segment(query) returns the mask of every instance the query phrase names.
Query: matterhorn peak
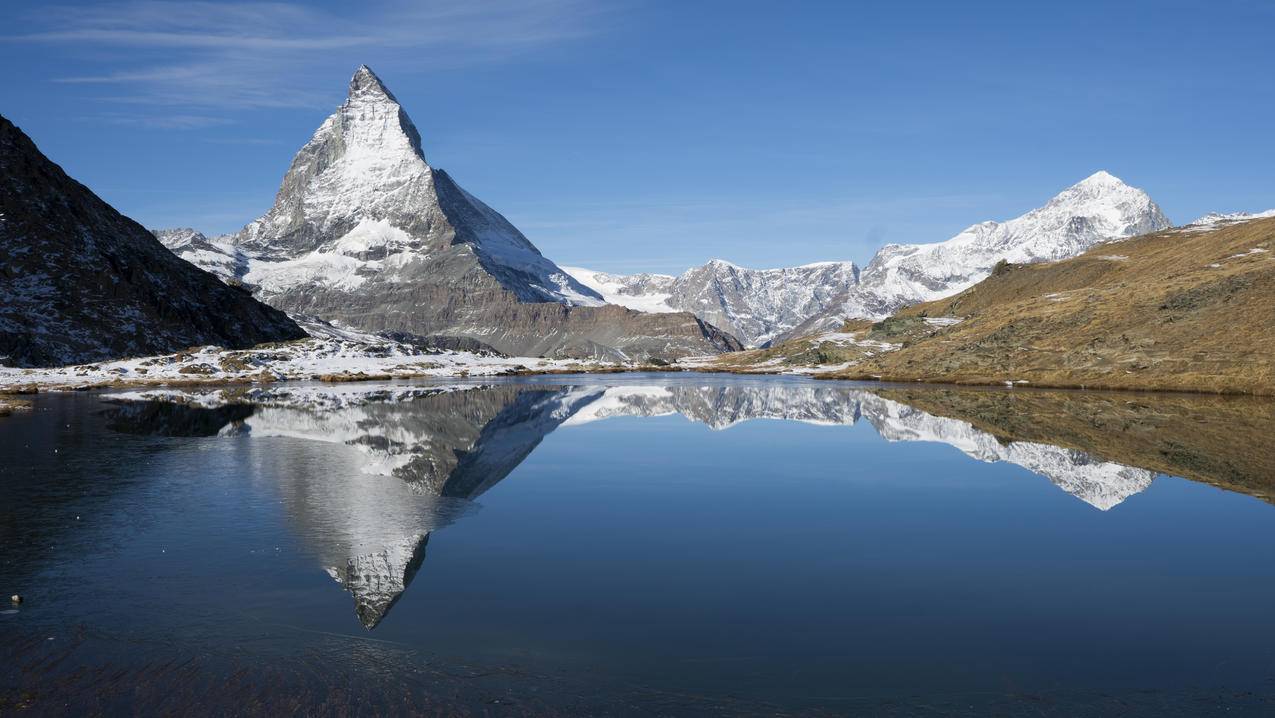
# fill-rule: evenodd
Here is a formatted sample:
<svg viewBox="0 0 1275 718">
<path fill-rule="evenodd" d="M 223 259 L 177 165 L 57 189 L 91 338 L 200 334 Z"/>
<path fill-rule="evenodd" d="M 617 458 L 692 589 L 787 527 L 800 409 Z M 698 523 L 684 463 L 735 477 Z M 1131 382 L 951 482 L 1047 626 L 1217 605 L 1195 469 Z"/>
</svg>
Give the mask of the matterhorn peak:
<svg viewBox="0 0 1275 718">
<path fill-rule="evenodd" d="M 1076 184 L 1079 186 L 1102 186 L 1127 185 L 1119 178 L 1105 170 L 1099 170 Z"/>
<path fill-rule="evenodd" d="M 397 100 L 380 79 L 367 65 L 363 64 L 359 66 L 351 79 L 349 89 L 349 96 L 352 98 L 356 96 L 379 96 L 397 104 Z"/>
</svg>

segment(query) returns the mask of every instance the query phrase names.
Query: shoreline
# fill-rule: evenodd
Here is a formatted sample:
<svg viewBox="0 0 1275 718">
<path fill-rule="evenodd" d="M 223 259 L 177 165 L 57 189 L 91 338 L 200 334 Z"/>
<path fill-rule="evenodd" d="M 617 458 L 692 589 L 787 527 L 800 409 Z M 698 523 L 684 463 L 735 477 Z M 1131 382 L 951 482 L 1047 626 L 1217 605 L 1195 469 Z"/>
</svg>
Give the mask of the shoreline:
<svg viewBox="0 0 1275 718">
<path fill-rule="evenodd" d="M 902 387 L 953 388 L 1008 391 L 1041 390 L 1095 393 L 1170 394 L 1208 396 L 1273 398 L 1275 392 L 1258 388 L 1252 390 L 1187 388 L 1169 385 L 1132 386 L 1115 384 L 1018 380 L 977 380 L 942 377 L 919 378 L 876 375 L 848 375 L 843 371 L 777 371 L 769 369 L 742 369 L 704 365 L 690 366 L 570 364 L 563 360 L 534 360 L 553 363 L 557 366 L 535 369 L 513 362 L 486 365 L 479 371 L 463 369 L 450 373 L 433 370 L 369 373 L 361 371 L 315 374 L 294 373 L 286 376 L 279 376 L 265 372 L 247 375 L 184 377 L 117 377 L 65 382 L 66 375 L 34 376 L 19 383 L 4 383 L 0 376 L 0 417 L 31 408 L 31 402 L 20 397 L 39 394 L 118 390 L 225 388 L 307 383 L 334 384 L 381 382 L 422 379 L 479 379 L 483 378 L 623 374 L 714 374 L 800 378 L 824 381 L 849 381 Z M 72 368 L 62 367 L 42 371 L 57 372 Z M 20 369 L 33 374 L 42 370 Z"/>
</svg>

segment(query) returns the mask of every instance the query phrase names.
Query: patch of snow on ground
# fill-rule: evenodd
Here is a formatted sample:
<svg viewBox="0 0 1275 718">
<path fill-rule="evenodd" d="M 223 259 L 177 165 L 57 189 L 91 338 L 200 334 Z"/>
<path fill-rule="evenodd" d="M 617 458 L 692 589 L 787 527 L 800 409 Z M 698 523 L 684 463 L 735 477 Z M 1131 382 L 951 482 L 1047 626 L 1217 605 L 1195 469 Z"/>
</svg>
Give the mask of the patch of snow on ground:
<svg viewBox="0 0 1275 718">
<path fill-rule="evenodd" d="M 1256 254 L 1260 254 L 1267 253 L 1269 250 L 1260 247 L 1256 247 L 1247 251 L 1229 256 L 1228 259 L 1234 259 L 1247 257 Z"/>
<path fill-rule="evenodd" d="M 613 365 L 594 361 L 486 356 L 464 352 L 421 349 L 387 340 L 369 342 L 327 337 L 313 337 L 305 340 L 260 346 L 249 350 L 228 350 L 210 345 L 174 354 L 54 368 L 29 369 L 0 366 L 0 392 L 36 388 L 50 390 L 178 384 L 209 385 L 223 383 L 310 380 L 325 378 L 342 381 L 382 378 L 488 376 L 528 370 L 546 371 L 596 368 Z"/>
<path fill-rule="evenodd" d="M 1203 232 L 1210 231 L 1237 223 L 1266 218 L 1275 217 L 1275 209 L 1255 213 L 1238 212 L 1234 213 L 1210 213 L 1182 227 L 1177 231 L 1186 232 Z"/>
</svg>

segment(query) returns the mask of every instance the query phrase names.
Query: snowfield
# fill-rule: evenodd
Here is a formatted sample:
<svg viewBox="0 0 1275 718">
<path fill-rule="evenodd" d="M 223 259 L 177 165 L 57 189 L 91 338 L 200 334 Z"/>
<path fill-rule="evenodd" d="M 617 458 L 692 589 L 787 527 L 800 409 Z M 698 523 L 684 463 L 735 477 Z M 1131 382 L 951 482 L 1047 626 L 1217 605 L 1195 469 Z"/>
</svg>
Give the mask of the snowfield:
<svg viewBox="0 0 1275 718">
<path fill-rule="evenodd" d="M 0 393 L 175 385 L 211 385 L 233 383 L 318 380 L 338 382 L 397 378 L 487 376 L 532 371 L 586 371 L 616 366 L 605 362 L 558 359 L 524 358 L 427 349 L 333 328 L 327 336 L 255 347 L 247 350 L 229 350 L 214 346 L 197 347 L 173 354 L 62 367 L 33 369 L 0 366 Z"/>
</svg>

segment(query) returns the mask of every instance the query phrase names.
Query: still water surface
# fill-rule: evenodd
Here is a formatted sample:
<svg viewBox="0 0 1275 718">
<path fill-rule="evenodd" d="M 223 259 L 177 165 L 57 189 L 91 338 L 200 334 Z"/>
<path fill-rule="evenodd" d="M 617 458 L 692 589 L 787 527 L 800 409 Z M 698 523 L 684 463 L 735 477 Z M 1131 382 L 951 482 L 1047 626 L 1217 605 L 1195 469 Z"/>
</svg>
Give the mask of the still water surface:
<svg viewBox="0 0 1275 718">
<path fill-rule="evenodd" d="M 1275 708 L 1275 461 L 1270 444 L 1275 412 L 1266 402 L 1202 397 L 899 388 L 766 378 L 619 375 L 455 385 L 299 386 L 151 398 L 89 394 L 36 397 L 34 411 L 0 420 L 0 591 L 26 597 L 0 616 L 0 712 L 332 713 L 425 712 L 484 715 L 846 715 L 1267 715 Z"/>
</svg>

